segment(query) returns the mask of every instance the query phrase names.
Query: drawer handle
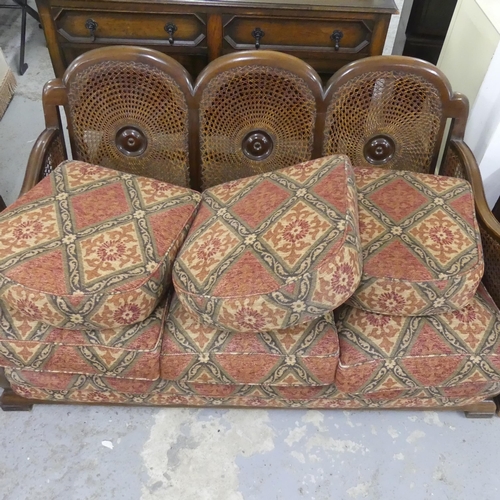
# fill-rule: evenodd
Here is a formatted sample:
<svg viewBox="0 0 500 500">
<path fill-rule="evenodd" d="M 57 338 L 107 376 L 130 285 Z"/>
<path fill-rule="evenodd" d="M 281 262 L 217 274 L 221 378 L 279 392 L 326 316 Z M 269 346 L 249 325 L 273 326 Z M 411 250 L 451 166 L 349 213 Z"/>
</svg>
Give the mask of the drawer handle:
<svg viewBox="0 0 500 500">
<path fill-rule="evenodd" d="M 251 34 L 252 36 L 255 40 L 255 48 L 258 49 L 260 48 L 260 43 L 265 34 L 265 32 L 263 31 L 258 27 L 254 29 Z"/>
<path fill-rule="evenodd" d="M 335 30 L 330 37 L 330 38 L 335 44 L 334 49 L 335 51 L 339 51 L 340 45 L 340 41 L 343 37 L 343 32 L 339 30 Z"/>
<path fill-rule="evenodd" d="M 96 39 L 96 35 L 95 33 L 98 27 L 98 23 L 92 19 L 88 19 L 85 24 L 85 28 L 90 31 L 90 35 L 92 43 L 93 41 L 94 43 Z"/>
<path fill-rule="evenodd" d="M 174 38 L 173 36 L 174 34 L 177 30 L 178 29 L 176 25 L 172 23 L 168 23 L 164 26 L 164 30 L 169 34 L 168 42 L 172 45 L 174 44 Z"/>
</svg>

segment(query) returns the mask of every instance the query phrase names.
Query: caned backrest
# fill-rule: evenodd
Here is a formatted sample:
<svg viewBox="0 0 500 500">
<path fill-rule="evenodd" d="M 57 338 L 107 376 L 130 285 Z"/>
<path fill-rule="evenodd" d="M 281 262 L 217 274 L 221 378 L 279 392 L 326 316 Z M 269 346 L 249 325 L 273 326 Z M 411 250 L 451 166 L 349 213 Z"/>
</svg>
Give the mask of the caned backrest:
<svg viewBox="0 0 500 500">
<path fill-rule="evenodd" d="M 292 56 L 268 51 L 253 51 L 235 55 L 224 56 L 213 63 L 197 79 L 195 94 L 198 105 L 200 161 L 202 187 L 206 188 L 224 182 L 293 165 L 312 158 L 318 106 L 322 103 L 322 89 L 320 77 L 306 64 Z"/>
<path fill-rule="evenodd" d="M 179 63 L 161 53 L 143 48 L 117 47 L 105 47 L 78 59 L 69 66 L 59 86 L 65 93 L 64 100 L 73 157 L 79 160 L 131 173 L 144 175 L 184 186 L 190 185 L 189 166 L 189 114 L 191 90 L 191 80 L 189 75 Z"/>
<path fill-rule="evenodd" d="M 136 47 L 110 47 L 89 51 L 73 62 L 62 79 L 49 82 L 43 94 L 47 126 L 59 121 L 56 108 L 61 105 L 65 106 L 73 158 L 198 189 L 203 189 L 227 181 L 277 169 L 322 156 L 338 153 L 347 154 L 354 165 L 431 172 L 435 169 L 447 122 L 451 120 L 450 136 L 462 139 L 468 112 L 467 98 L 454 94 L 446 77 L 434 66 L 423 61 L 401 56 L 385 56 L 371 57 L 349 64 L 337 72 L 324 88 L 318 74 L 306 63 L 290 55 L 268 51 L 250 51 L 223 56 L 210 63 L 193 84 L 189 75 L 174 59 L 153 50 Z"/>
<path fill-rule="evenodd" d="M 356 166 L 374 166 L 400 170 L 409 170 L 417 172 L 434 172 L 447 121 L 454 120 L 452 133 L 456 136 L 462 135 L 468 112 L 468 103 L 465 97 L 453 93 L 447 78 L 433 65 L 423 61 L 401 56 L 379 56 L 358 61 L 341 69 L 330 79 L 325 92 L 326 113 L 322 154 L 327 155 L 339 152 L 347 154 Z"/>
</svg>

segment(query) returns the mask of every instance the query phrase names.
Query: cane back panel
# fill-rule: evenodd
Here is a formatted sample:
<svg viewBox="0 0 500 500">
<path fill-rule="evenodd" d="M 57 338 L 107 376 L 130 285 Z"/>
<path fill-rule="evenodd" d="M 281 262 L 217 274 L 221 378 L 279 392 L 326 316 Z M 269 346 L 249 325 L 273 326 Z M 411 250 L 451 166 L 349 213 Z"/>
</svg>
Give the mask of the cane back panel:
<svg viewBox="0 0 500 500">
<path fill-rule="evenodd" d="M 321 84 L 319 78 L 308 65 L 290 56 L 263 51 L 257 55 L 253 52 L 234 67 L 235 56 L 226 56 L 217 62 L 218 68 L 215 72 L 210 68 L 200 76 L 199 100 L 200 158 L 202 187 L 206 188 L 225 182 L 294 165 L 312 158 L 317 108 L 317 103 L 321 98 Z"/>
<path fill-rule="evenodd" d="M 325 124 L 323 153 L 327 155 L 339 152 L 347 154 L 356 166 L 374 166 L 419 172 L 428 172 L 433 163 L 437 142 L 440 138 L 441 128 L 444 123 L 441 94 L 435 85 L 421 76 L 402 71 L 386 70 L 366 72 L 348 80 L 331 89 Z"/>
<path fill-rule="evenodd" d="M 127 60 L 104 60 L 100 57 L 92 64 L 70 67 L 65 77 L 67 92 L 67 111 L 75 159 L 183 186 L 189 186 L 189 118 L 187 97 L 184 91 L 169 73 L 169 65 L 162 68 L 141 61 Z M 171 60 L 169 64 L 178 64 Z"/>
</svg>

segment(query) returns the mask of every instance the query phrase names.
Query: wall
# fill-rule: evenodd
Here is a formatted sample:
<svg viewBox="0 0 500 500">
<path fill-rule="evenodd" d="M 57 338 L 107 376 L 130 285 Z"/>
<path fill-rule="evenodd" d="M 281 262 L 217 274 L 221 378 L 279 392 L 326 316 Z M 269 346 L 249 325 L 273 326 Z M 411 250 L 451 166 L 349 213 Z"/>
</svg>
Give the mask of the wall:
<svg viewBox="0 0 500 500">
<path fill-rule="evenodd" d="M 401 54 L 404 45 L 406 26 L 410 11 L 414 0 L 394 0 L 397 6 L 400 14 L 392 16 L 387 35 L 383 53 L 384 55 L 397 54 Z"/>
<path fill-rule="evenodd" d="M 500 40 L 500 31 L 490 18 L 491 13 L 500 9 L 500 0 L 459 0 L 450 25 L 437 66 L 447 75 L 454 90 L 466 94 L 472 107 L 484 77 Z"/>
<path fill-rule="evenodd" d="M 447 75 L 454 90 L 465 94 L 470 99 L 471 111 L 466 130 L 465 140 L 472 150 L 478 162 L 483 180 L 487 201 L 492 208 L 500 195 L 500 112 L 500 2 L 496 0 L 459 0 L 450 27 L 438 64 L 439 68 Z"/>
</svg>

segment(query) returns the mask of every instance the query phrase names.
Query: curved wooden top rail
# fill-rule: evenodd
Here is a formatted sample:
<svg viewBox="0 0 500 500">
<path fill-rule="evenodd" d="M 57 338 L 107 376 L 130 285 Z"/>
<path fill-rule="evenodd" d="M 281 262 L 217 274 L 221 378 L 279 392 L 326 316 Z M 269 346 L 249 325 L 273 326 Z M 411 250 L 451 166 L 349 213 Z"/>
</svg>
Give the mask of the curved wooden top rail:
<svg viewBox="0 0 500 500">
<path fill-rule="evenodd" d="M 65 106 L 73 155 L 84 160 L 134 172 L 151 165 L 149 174 L 201 189 L 219 182 L 274 169 L 315 157 L 338 152 L 350 155 L 355 164 L 434 172 L 447 120 L 453 119 L 452 138 L 462 139 L 468 112 L 467 98 L 453 92 L 447 79 L 436 67 L 426 62 L 402 56 L 379 56 L 356 61 L 339 70 L 324 88 L 318 75 L 308 64 L 290 55 L 262 50 L 230 54 L 216 59 L 204 69 L 195 82 L 177 61 L 154 50 L 138 47 L 121 46 L 100 48 L 83 54 L 70 65 L 62 79 L 48 82 L 43 97 L 47 127 L 61 127 L 56 106 Z M 174 155 L 152 154 L 152 149 L 162 145 L 178 152 Z M 120 85 L 121 98 L 117 99 L 114 90 Z M 161 169 L 176 173 L 172 178 Z"/>
</svg>

